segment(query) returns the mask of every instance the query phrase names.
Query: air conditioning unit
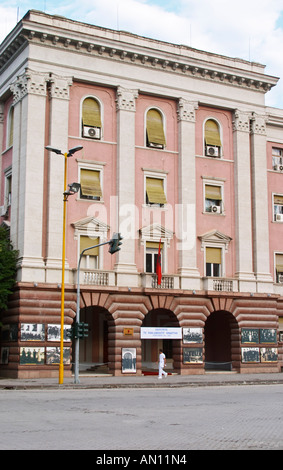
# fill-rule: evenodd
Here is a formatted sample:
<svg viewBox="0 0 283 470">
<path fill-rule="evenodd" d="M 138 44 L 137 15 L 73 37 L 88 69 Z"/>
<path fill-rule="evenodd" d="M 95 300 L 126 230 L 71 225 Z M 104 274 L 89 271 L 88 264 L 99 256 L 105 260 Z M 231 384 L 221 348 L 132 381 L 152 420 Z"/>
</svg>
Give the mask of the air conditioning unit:
<svg viewBox="0 0 283 470">
<path fill-rule="evenodd" d="M 83 136 L 86 137 L 94 139 L 100 139 L 101 135 L 101 129 L 98 127 L 88 127 L 84 126 L 83 131 Z"/>
<path fill-rule="evenodd" d="M 221 207 L 216 205 L 212 205 L 211 208 L 211 212 L 216 213 L 221 213 Z"/>
<path fill-rule="evenodd" d="M 162 149 L 165 147 L 161 144 L 154 143 L 150 142 L 149 145 L 149 147 L 153 148 Z"/>
<path fill-rule="evenodd" d="M 276 221 L 283 221 L 283 214 L 276 214 Z"/>
<path fill-rule="evenodd" d="M 278 281 L 279 283 L 283 283 L 283 275 L 281 274 L 279 274 L 278 277 Z"/>
<path fill-rule="evenodd" d="M 273 170 L 282 172 L 283 170 L 283 165 L 281 164 L 279 164 L 281 165 L 277 164 L 273 166 Z"/>
<path fill-rule="evenodd" d="M 216 146 L 207 146 L 206 149 L 206 155 L 212 157 L 219 157 L 219 148 Z"/>
</svg>

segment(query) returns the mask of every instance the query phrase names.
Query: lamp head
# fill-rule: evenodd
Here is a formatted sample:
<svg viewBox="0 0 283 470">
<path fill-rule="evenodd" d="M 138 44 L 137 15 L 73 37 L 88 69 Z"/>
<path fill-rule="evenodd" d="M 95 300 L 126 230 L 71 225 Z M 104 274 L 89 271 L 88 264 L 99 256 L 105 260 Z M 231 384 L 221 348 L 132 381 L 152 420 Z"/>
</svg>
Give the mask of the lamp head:
<svg viewBox="0 0 283 470">
<path fill-rule="evenodd" d="M 50 146 L 45 146 L 45 148 L 49 151 L 54 152 L 54 153 L 62 155 L 62 154 L 61 150 L 54 148 Z"/>
<path fill-rule="evenodd" d="M 69 157 L 73 155 L 75 153 L 83 148 L 83 146 L 77 146 L 73 148 L 68 151 L 67 157 Z"/>
</svg>

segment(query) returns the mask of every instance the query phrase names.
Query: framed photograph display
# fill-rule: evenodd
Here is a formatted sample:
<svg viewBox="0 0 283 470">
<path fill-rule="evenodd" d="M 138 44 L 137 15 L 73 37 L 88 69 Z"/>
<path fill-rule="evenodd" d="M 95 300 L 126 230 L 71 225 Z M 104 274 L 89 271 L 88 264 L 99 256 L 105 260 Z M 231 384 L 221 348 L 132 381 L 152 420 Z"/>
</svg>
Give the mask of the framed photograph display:
<svg viewBox="0 0 283 470">
<path fill-rule="evenodd" d="M 260 349 L 256 347 L 247 347 L 241 349 L 242 361 L 244 363 L 259 363 L 260 361 Z"/>
<path fill-rule="evenodd" d="M 18 324 L 6 324 L 1 326 L 1 339 L 4 341 L 17 341 L 18 339 Z"/>
<path fill-rule="evenodd" d="M 203 363 L 203 349 L 201 348 L 183 348 L 183 363 L 185 364 L 192 363 L 196 364 L 197 363 Z"/>
<path fill-rule="evenodd" d="M 277 341 L 277 330 L 275 329 L 260 329 L 260 343 L 262 343 L 275 344 Z"/>
<path fill-rule="evenodd" d="M 202 328 L 192 327 L 194 328 L 183 328 L 183 342 L 184 344 L 197 343 L 202 343 L 203 339 L 202 334 Z"/>
<path fill-rule="evenodd" d="M 247 328 L 243 328 L 241 332 L 241 343 L 243 344 L 247 343 L 252 344 L 258 344 L 259 342 L 259 329 Z"/>
<path fill-rule="evenodd" d="M 61 337 L 61 325 L 57 324 L 48 324 L 47 327 L 47 341 L 60 341 Z M 64 325 L 64 342 L 71 341 L 71 338 L 68 337 L 66 333 L 71 327 L 71 325 Z"/>
<path fill-rule="evenodd" d="M 45 352 L 43 347 L 21 347 L 20 350 L 20 364 L 31 365 L 35 365 L 44 364 L 44 360 L 45 356 L 44 352 Z"/>
<path fill-rule="evenodd" d="M 3 364 L 8 364 L 9 354 L 9 347 L 2 347 L 1 350 L 1 358 L 0 356 L 1 361 L 0 363 Z"/>
<path fill-rule="evenodd" d="M 44 341 L 45 339 L 45 325 L 43 324 L 31 323 L 25 323 L 21 324 L 21 341 Z"/>
<path fill-rule="evenodd" d="M 46 350 L 46 364 L 59 364 L 60 362 L 60 347 L 59 347 L 53 346 L 55 347 L 47 347 Z M 70 348 L 68 347 L 64 347 L 63 350 L 63 364 L 70 364 Z"/>
<path fill-rule="evenodd" d="M 265 363 L 276 362 L 278 361 L 278 352 L 277 348 L 261 348 L 261 352 L 260 350 L 261 356 L 261 362 Z"/>
<path fill-rule="evenodd" d="M 136 373 L 136 348 L 122 348 L 122 373 Z"/>
</svg>

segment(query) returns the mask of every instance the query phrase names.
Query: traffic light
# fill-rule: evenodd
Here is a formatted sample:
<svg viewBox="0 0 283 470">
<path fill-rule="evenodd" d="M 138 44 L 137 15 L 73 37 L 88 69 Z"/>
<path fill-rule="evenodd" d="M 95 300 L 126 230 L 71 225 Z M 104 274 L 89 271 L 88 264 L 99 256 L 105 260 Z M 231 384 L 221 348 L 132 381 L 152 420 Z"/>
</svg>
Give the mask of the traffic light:
<svg viewBox="0 0 283 470">
<path fill-rule="evenodd" d="M 112 238 L 109 243 L 109 253 L 113 254 L 121 249 L 120 246 L 121 244 L 122 246 L 122 241 L 120 241 L 124 238 L 122 238 L 120 233 L 114 233 Z"/>
<path fill-rule="evenodd" d="M 75 322 L 71 327 L 66 330 L 66 336 L 72 340 L 77 339 L 83 339 L 87 337 L 88 337 L 88 324 L 83 322 Z"/>
<path fill-rule="evenodd" d="M 76 324 L 77 326 L 77 337 L 81 339 L 88 337 L 88 324 L 87 324 L 83 322 L 80 322 Z"/>
</svg>

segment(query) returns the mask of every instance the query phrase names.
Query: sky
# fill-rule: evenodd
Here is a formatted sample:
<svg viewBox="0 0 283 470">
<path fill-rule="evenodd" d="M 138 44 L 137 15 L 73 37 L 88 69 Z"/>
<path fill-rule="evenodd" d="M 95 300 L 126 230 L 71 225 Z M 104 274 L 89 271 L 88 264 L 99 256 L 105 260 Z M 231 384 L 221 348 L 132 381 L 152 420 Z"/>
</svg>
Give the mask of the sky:
<svg viewBox="0 0 283 470">
<path fill-rule="evenodd" d="M 139 35 L 172 43 L 185 45 L 198 49 L 226 56 L 239 58 L 260 63 L 266 66 L 265 73 L 280 78 L 276 87 L 266 94 L 266 105 L 283 109 L 283 0 L 238 0 L 233 2 L 225 0 L 71 0 L 0 0 L 0 44 L 29 9 L 39 10 L 51 15 L 60 15 L 68 18 L 86 23 L 117 30 L 123 30 Z"/>
</svg>

